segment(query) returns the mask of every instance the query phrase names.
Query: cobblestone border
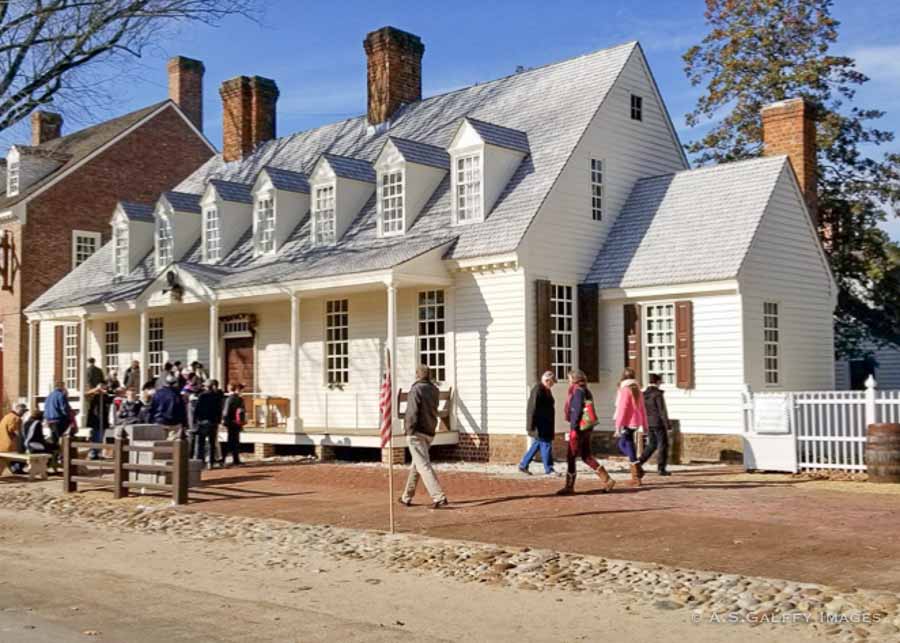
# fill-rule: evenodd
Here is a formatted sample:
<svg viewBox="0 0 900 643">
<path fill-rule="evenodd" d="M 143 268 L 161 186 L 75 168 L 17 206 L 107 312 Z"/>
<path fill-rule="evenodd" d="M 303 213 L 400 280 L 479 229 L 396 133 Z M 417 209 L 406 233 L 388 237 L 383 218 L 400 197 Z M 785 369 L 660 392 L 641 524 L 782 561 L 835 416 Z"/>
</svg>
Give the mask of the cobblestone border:
<svg viewBox="0 0 900 643">
<path fill-rule="evenodd" d="M 900 594 L 883 591 L 840 591 L 828 586 L 689 569 L 537 549 L 498 546 L 405 534 L 391 535 L 379 532 L 179 510 L 157 499 L 113 501 L 104 494 L 60 494 L 40 485 L 5 486 L 0 494 L 0 507 L 11 510 L 32 510 L 82 524 L 203 541 L 228 540 L 252 547 L 267 566 L 297 567 L 304 548 L 338 559 L 371 561 L 393 571 L 415 571 L 468 582 L 477 582 L 534 591 L 547 589 L 633 596 L 637 601 L 665 610 L 685 610 L 685 617 L 697 623 L 748 623 L 769 628 L 786 623 L 803 624 L 841 641 L 888 641 L 900 638 Z"/>
</svg>

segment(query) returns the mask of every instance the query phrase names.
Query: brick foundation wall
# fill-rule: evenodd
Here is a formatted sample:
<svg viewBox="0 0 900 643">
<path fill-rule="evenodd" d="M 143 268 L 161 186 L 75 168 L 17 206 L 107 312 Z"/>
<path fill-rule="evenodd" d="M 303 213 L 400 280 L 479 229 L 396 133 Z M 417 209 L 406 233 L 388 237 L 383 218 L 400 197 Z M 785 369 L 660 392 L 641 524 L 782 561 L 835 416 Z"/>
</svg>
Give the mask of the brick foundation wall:
<svg viewBox="0 0 900 643">
<path fill-rule="evenodd" d="M 256 442 L 258 443 L 254 443 L 254 453 L 255 457 L 260 458 L 267 458 L 275 456 L 275 445 L 262 443 Z"/>
<path fill-rule="evenodd" d="M 401 447 L 396 448 L 389 448 L 381 449 L 381 458 L 382 464 L 389 464 L 391 459 L 393 459 L 393 465 L 403 465 L 406 461 L 406 449 Z"/>
</svg>

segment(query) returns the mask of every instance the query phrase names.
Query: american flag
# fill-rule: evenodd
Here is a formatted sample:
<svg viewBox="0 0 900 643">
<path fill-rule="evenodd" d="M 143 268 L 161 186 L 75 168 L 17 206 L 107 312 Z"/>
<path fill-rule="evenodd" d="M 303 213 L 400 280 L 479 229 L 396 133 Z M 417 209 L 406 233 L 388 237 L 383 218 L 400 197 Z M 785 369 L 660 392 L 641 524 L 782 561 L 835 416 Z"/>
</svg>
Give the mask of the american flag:
<svg viewBox="0 0 900 643">
<path fill-rule="evenodd" d="M 390 443 L 392 435 L 392 385 L 390 371 L 390 351 L 387 352 L 386 367 L 381 392 L 380 403 L 381 423 L 380 427 L 381 441 L 381 448 L 385 448 Z"/>
</svg>

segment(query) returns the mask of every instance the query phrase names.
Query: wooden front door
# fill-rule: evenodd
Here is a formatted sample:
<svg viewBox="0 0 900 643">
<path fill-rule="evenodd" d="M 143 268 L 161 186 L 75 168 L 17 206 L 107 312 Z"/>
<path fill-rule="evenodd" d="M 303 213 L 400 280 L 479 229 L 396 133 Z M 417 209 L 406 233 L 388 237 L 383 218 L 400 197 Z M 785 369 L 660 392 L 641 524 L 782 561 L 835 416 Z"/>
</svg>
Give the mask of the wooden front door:
<svg viewBox="0 0 900 643">
<path fill-rule="evenodd" d="M 254 391 L 254 341 L 252 337 L 245 338 L 230 338 L 225 340 L 225 386 L 235 383 L 244 384 L 246 392 Z"/>
</svg>

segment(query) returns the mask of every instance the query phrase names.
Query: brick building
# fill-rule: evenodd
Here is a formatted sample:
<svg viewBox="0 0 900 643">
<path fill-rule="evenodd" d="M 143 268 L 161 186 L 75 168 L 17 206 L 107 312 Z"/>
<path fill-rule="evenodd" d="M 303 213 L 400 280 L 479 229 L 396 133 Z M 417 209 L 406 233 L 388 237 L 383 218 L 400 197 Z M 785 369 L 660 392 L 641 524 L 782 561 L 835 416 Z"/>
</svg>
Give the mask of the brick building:
<svg viewBox="0 0 900 643">
<path fill-rule="evenodd" d="M 28 330 L 22 310 L 102 246 L 109 238 L 109 213 L 118 201 L 152 202 L 160 192 L 178 183 L 215 154 L 215 150 L 202 134 L 202 83 L 204 68 L 200 61 L 177 56 L 168 62 L 169 99 L 62 137 L 62 116 L 40 110 L 31 115 L 32 140 L 30 145 L 14 144 L 0 166 L 0 259 L 2 263 L 2 290 L 0 294 L 0 366 L 2 373 L 0 404 L 4 409 L 26 395 L 29 364 Z"/>
</svg>

